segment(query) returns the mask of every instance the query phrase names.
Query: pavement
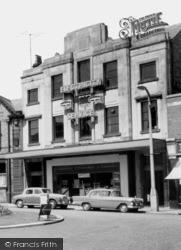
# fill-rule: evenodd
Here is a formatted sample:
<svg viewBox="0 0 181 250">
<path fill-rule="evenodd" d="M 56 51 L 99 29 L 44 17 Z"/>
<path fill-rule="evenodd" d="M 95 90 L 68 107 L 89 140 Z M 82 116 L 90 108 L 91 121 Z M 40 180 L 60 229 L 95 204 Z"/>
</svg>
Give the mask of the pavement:
<svg viewBox="0 0 181 250">
<path fill-rule="evenodd" d="M 45 225 L 62 222 L 64 220 L 63 216 L 61 216 L 57 217 L 53 215 L 50 215 L 48 219 L 47 216 L 43 216 L 46 217 L 42 220 L 37 221 L 32 223 L 16 224 L 14 225 L 0 226 L 0 229 L 4 229 L 22 227 L 29 227 L 36 226 Z M 159 215 L 164 214 L 177 215 L 181 215 L 181 209 L 173 209 L 169 207 L 164 207 L 162 206 L 158 208 L 158 211 L 153 211 L 150 206 L 146 206 L 140 210 L 141 212 L 149 214 L 155 214 Z M 0 205 L 4 206 L 10 209 L 16 208 L 17 207 L 13 204 L 9 203 L 0 203 Z M 69 205 L 69 207 L 76 210 L 81 208 L 73 205 Z M 28 210 L 27 208 L 27 212 L 31 210 Z"/>
</svg>

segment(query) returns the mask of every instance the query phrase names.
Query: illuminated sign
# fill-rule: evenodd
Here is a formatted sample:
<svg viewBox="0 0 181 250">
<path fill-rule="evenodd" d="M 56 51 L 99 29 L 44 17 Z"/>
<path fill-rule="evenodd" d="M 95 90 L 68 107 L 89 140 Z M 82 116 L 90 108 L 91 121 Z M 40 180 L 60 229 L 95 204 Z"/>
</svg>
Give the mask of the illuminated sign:
<svg viewBox="0 0 181 250">
<path fill-rule="evenodd" d="M 66 85 L 61 87 L 60 90 L 61 93 L 70 92 L 76 90 L 85 89 L 83 88 L 93 87 L 100 86 L 102 83 L 100 79 L 98 80 L 92 80 L 84 82 L 81 82 L 76 84 Z"/>
<path fill-rule="evenodd" d="M 76 113 L 77 112 L 69 113 L 67 115 L 68 119 L 71 120 L 79 118 L 90 117 L 95 116 L 95 111 L 93 110 L 87 110 L 89 109 L 81 111 L 80 111 Z"/>
<path fill-rule="evenodd" d="M 137 19 L 136 19 L 132 17 L 121 19 L 119 23 L 121 28 L 122 28 L 119 33 L 119 35 L 121 39 L 125 39 L 128 37 L 135 37 L 138 39 L 142 38 L 146 36 L 160 32 L 165 30 L 164 27 L 164 26 L 168 25 L 168 24 L 162 21 L 160 16 L 163 14 L 160 11 L 159 13 L 148 15 L 144 17 Z"/>
</svg>

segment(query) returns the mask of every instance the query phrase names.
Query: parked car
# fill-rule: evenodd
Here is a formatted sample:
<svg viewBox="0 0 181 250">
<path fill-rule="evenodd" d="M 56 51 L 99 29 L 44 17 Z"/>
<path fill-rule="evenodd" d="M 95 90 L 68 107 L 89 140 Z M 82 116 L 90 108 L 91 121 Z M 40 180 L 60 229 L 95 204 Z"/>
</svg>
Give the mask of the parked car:
<svg viewBox="0 0 181 250">
<path fill-rule="evenodd" d="M 139 211 L 138 210 L 138 209 L 143 208 L 143 199 L 139 198 L 123 197 L 123 196 L 120 192 L 120 191 L 113 189 L 106 189 L 100 188 L 102 189 L 94 189 L 90 191 L 89 192 L 86 196 L 73 196 L 71 200 L 72 204 L 74 205 L 78 205 L 83 207 L 83 210 L 87 211 L 93 209 L 102 209 L 100 208 L 109 209 L 113 209 L 118 210 L 121 212 L 125 213 L 129 210 Z"/>
<path fill-rule="evenodd" d="M 12 201 L 13 203 L 17 205 L 18 208 L 22 208 L 25 204 L 28 208 L 31 208 L 35 206 L 40 206 L 41 204 L 40 197 L 44 196 L 47 194 L 49 198 L 49 204 L 51 204 L 52 208 L 53 209 L 57 207 L 58 205 L 61 209 L 62 208 L 66 209 L 69 203 L 69 198 L 65 195 L 52 193 L 52 192 L 50 189 L 46 188 L 34 187 L 30 187 L 32 188 L 26 188 L 23 192 L 22 194 L 17 195 L 13 196 Z"/>
</svg>

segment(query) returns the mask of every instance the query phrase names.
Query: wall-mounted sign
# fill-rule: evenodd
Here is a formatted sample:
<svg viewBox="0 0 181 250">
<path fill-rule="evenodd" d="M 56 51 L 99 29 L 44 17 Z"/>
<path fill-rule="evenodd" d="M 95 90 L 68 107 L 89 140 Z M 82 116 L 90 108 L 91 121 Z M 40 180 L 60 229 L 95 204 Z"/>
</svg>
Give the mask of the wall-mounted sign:
<svg viewBox="0 0 181 250">
<path fill-rule="evenodd" d="M 73 105 L 72 100 L 63 100 L 63 103 L 62 101 L 61 106 L 65 106 L 64 107 L 65 110 L 72 109 L 73 109 Z"/>
<path fill-rule="evenodd" d="M 68 119 L 71 120 L 79 118 L 90 117 L 95 116 L 95 111 L 93 110 L 87 110 L 89 109 L 81 111 L 80 111 L 76 113 L 77 112 L 69 113 L 67 115 Z"/>
<path fill-rule="evenodd" d="M 159 13 L 148 15 L 144 17 L 138 19 L 132 18 L 134 17 L 125 18 L 121 19 L 119 23 L 121 28 L 119 35 L 121 39 L 125 39 L 128 37 L 137 37 L 137 39 L 139 39 L 149 35 L 161 32 L 165 30 L 164 27 L 164 26 L 168 25 L 168 24 L 162 21 L 160 16 L 163 14 L 160 11 Z"/>
<path fill-rule="evenodd" d="M 92 80 L 88 81 L 75 84 L 67 85 L 61 87 L 60 90 L 61 93 L 68 93 L 73 91 L 76 90 L 84 89 L 90 87 L 94 87 L 102 85 L 102 81 L 99 79 L 97 80 Z"/>
</svg>

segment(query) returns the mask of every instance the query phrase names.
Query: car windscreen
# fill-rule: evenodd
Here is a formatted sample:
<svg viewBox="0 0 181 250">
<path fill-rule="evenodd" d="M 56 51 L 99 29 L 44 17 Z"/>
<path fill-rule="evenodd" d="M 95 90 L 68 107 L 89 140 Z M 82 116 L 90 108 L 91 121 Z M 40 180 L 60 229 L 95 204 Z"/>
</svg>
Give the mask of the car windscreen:
<svg viewBox="0 0 181 250">
<path fill-rule="evenodd" d="M 49 189 L 42 189 L 42 192 L 45 193 L 51 193 L 53 192 Z"/>
</svg>

